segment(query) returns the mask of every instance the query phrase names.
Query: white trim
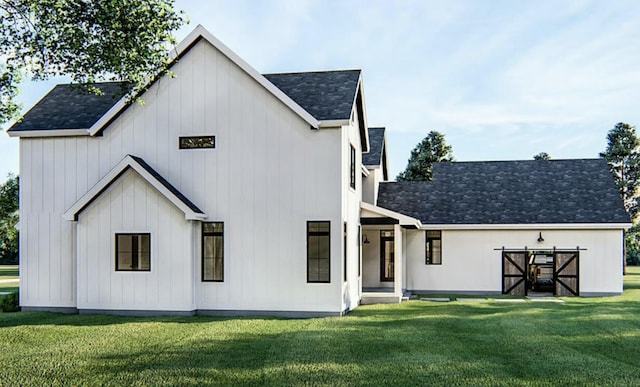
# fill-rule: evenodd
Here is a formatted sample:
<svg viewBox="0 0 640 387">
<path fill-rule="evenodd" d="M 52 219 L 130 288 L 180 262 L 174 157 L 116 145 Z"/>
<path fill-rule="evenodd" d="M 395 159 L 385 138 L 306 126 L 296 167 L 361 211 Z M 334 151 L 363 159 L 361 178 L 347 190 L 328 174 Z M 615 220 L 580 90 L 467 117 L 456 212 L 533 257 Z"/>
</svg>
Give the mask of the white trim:
<svg viewBox="0 0 640 387">
<path fill-rule="evenodd" d="M 161 183 L 135 160 L 129 155 L 127 155 L 86 193 L 64 213 L 65 220 L 72 221 L 76 221 L 79 213 L 117 178 L 129 168 L 137 172 L 147 183 L 151 185 L 161 194 L 174 205 L 180 209 L 185 215 L 185 220 L 203 220 L 207 218 L 206 214 L 193 211 L 181 200 Z"/>
<path fill-rule="evenodd" d="M 351 120 L 349 119 L 337 119 L 335 120 L 327 120 L 319 121 L 318 124 L 318 128 L 340 128 L 344 126 L 350 126 L 351 124 Z"/>
<path fill-rule="evenodd" d="M 234 52 L 216 38 L 201 25 L 197 25 L 194 30 L 171 51 L 169 57 L 169 61 L 174 61 L 186 52 L 198 39 L 202 38 L 218 50 L 243 70 L 255 80 L 294 112 L 314 129 L 319 127 L 321 123 L 283 92 L 270 82 L 261 74 L 247 63 Z M 128 96 L 122 98 L 90 128 L 90 135 L 94 136 L 103 129 L 105 125 L 117 116 L 126 107 Z"/>
<path fill-rule="evenodd" d="M 569 223 L 559 224 L 554 223 L 548 224 L 539 224 L 422 224 L 420 229 L 427 230 L 534 230 L 560 230 L 613 229 L 626 229 L 631 227 L 631 223 L 577 223 L 573 224 Z"/>
<path fill-rule="evenodd" d="M 7 131 L 7 134 L 11 137 L 51 137 L 74 136 L 89 136 L 90 134 L 89 129 L 42 129 L 38 130 L 21 130 Z"/>
<path fill-rule="evenodd" d="M 393 211 L 379 207 L 369 203 L 361 202 L 360 205 L 361 210 L 368 211 L 381 216 L 382 217 L 386 217 L 396 219 L 398 220 L 400 225 L 405 225 L 414 226 L 419 229 L 423 227 L 420 221 L 416 219 Z"/>
<path fill-rule="evenodd" d="M 361 165 L 361 169 L 362 175 L 365 175 L 363 176 L 367 177 L 369 176 L 371 172 L 368 169 L 368 168 L 363 165 Z"/>
</svg>

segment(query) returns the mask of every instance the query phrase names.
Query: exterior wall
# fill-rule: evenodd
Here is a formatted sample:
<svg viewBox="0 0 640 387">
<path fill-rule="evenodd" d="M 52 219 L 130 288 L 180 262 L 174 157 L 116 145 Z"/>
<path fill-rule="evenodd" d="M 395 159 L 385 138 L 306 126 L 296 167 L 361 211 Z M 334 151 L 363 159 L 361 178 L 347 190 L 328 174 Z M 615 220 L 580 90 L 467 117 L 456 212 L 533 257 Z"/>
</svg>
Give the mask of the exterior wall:
<svg viewBox="0 0 640 387">
<path fill-rule="evenodd" d="M 313 130 L 300 118 L 206 41 L 202 40 L 172 67 L 176 77 L 159 79 L 143 96 L 145 105 L 132 104 L 98 137 L 21 138 L 21 264 L 21 302 L 23 306 L 76 306 L 76 284 L 75 224 L 63 220 L 62 214 L 128 153 L 142 158 L 208 215 L 208 220 L 224 222 L 225 280 L 221 283 L 200 283 L 200 261 L 196 266 L 195 304 L 200 309 L 241 310 L 285 310 L 342 311 L 342 217 L 340 192 L 343 182 L 339 171 L 342 158 L 341 130 Z M 306 224 L 308 220 L 331 220 L 331 284 L 306 284 Z M 216 149 L 178 150 L 178 137 L 182 135 L 208 135 L 216 135 Z M 199 229 L 195 245 L 199 248 Z"/>
<path fill-rule="evenodd" d="M 382 168 L 368 168 L 369 173 L 370 172 L 369 176 L 363 179 L 363 190 L 362 201 L 375 205 L 376 206 L 379 183 L 383 181 L 383 177 Z"/>
<path fill-rule="evenodd" d="M 359 119 L 356 108 L 354 110 L 351 124 L 342 127 L 342 177 L 341 181 L 342 203 L 342 220 L 347 223 L 347 230 L 346 247 L 347 257 L 346 268 L 344 263 L 344 238 L 341 238 L 342 253 L 341 274 L 340 280 L 343 281 L 342 296 L 342 310 L 350 310 L 355 308 L 359 305 L 361 297 L 361 278 L 358 274 L 360 263 L 358 229 L 360 222 L 360 204 L 362 197 L 364 180 L 361 173 L 362 149 L 359 128 Z M 355 189 L 350 187 L 350 154 L 351 144 L 355 149 L 356 155 L 355 176 L 356 180 Z M 346 269 L 346 282 L 344 275 Z"/>
<path fill-rule="evenodd" d="M 194 311 L 193 282 L 194 256 L 191 240 L 193 225 L 184 219 L 184 214 L 163 197 L 133 171 L 129 170 L 95 201 L 80 214 L 77 224 L 78 247 L 77 264 L 78 309 Z M 115 233 L 150 233 L 151 247 L 150 271 L 115 271 Z"/>
<path fill-rule="evenodd" d="M 442 265 L 425 265 L 425 231 L 414 232 L 407 242 L 407 288 L 412 290 L 439 291 L 502 292 L 502 273 L 501 252 L 493 249 L 502 248 L 523 248 L 527 245 L 530 250 L 552 250 L 554 246 L 561 248 L 574 248 L 578 246 L 587 250 L 580 252 L 580 295 L 622 293 L 622 270 L 623 242 L 621 230 L 550 230 L 442 230 Z M 541 231 L 545 240 L 542 244 L 537 242 L 538 234 Z"/>
</svg>

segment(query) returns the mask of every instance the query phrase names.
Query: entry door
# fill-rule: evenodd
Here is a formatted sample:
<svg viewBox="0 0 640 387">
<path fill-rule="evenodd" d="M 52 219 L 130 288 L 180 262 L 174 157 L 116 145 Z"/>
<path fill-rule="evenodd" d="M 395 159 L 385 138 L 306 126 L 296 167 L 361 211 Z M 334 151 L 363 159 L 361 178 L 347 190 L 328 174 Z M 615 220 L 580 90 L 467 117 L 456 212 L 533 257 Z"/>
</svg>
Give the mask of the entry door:
<svg viewBox="0 0 640 387">
<path fill-rule="evenodd" d="M 381 230 L 380 235 L 380 281 L 383 282 L 394 281 L 394 231 L 389 231 Z"/>
<path fill-rule="evenodd" d="M 520 295 L 522 296 L 526 295 L 526 283 L 527 261 L 527 252 L 512 252 L 502 251 L 503 279 L 502 294 Z"/>
<path fill-rule="evenodd" d="M 554 255 L 554 271 L 555 295 L 560 296 L 579 296 L 579 251 L 574 252 L 556 252 Z"/>
</svg>

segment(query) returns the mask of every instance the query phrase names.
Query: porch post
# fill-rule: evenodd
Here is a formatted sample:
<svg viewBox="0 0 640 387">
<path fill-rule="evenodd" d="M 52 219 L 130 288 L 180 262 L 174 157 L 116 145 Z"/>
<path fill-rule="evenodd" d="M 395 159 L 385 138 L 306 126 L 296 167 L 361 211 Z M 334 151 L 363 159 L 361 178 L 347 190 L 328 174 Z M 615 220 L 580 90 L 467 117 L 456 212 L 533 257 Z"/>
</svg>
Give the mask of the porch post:
<svg viewBox="0 0 640 387">
<path fill-rule="evenodd" d="M 403 269 L 402 265 L 403 261 L 403 251 L 402 234 L 402 230 L 399 224 L 395 224 L 394 227 L 394 294 L 400 296 L 402 295 L 402 279 Z"/>
</svg>

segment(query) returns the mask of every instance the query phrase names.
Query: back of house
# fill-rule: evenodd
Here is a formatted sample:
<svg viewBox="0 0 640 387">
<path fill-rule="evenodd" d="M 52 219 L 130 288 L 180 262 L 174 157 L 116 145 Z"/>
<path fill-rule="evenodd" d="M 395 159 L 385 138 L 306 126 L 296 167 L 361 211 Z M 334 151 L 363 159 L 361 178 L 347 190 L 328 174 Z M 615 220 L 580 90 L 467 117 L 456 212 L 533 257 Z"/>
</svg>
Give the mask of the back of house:
<svg viewBox="0 0 640 387">
<path fill-rule="evenodd" d="M 9 129 L 9 136 L 20 137 L 21 303 L 23 310 L 131 314 L 184 314 L 314 316 L 340 315 L 364 303 L 400 302 L 405 292 L 468 292 L 528 294 L 531 256 L 549 254 L 553 268 L 553 293 L 560 295 L 615 294 L 621 292 L 622 232 L 629 222 L 603 160 L 477 163 L 450 163 L 435 166 L 433 182 L 392 183 L 389 178 L 385 127 L 368 128 L 360 70 L 260 74 L 199 25 L 176 49 L 171 70 L 176 76 L 156 79 L 141 96 L 145 104 L 128 103 L 128 83 L 96 83 L 103 95 L 90 94 L 73 85 L 58 85 Z"/>
</svg>

